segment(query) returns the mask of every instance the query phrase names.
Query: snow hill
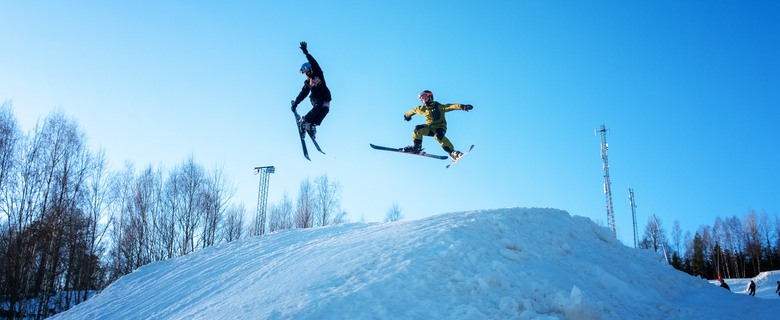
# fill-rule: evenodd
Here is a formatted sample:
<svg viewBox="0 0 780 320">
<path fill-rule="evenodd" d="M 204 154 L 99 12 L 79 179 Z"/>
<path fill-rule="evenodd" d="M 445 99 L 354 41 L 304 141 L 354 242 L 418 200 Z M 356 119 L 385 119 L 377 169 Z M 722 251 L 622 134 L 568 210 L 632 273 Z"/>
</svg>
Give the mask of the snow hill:
<svg viewBox="0 0 780 320">
<path fill-rule="evenodd" d="M 652 252 L 626 247 L 613 238 L 610 231 L 585 218 L 554 209 L 513 208 L 444 214 L 419 220 L 380 224 L 350 224 L 320 228 L 291 230 L 242 240 L 202 250 L 177 259 L 149 264 L 118 280 L 96 296 L 67 312 L 57 315 L 57 319 L 489 319 L 779 319 L 780 302 L 768 285 L 758 288 L 768 295 L 763 299 L 727 291 L 704 280 L 676 271 Z"/>
</svg>

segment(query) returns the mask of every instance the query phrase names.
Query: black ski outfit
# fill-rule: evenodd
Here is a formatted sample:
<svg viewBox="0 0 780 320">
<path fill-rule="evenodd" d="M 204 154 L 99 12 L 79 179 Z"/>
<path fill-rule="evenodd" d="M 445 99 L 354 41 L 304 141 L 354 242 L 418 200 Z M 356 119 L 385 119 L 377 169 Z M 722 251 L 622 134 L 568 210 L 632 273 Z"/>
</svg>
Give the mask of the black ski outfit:
<svg viewBox="0 0 780 320">
<path fill-rule="evenodd" d="M 724 288 L 730 291 L 730 287 L 728 285 L 725 281 L 721 279 L 720 282 L 720 287 Z"/>
<path fill-rule="evenodd" d="M 301 90 L 291 106 L 294 113 L 298 104 L 304 100 L 308 94 L 313 108 L 303 117 L 303 121 L 315 125 L 319 126 L 329 111 L 331 97 L 331 93 L 326 83 L 322 69 L 318 63 L 308 51 L 306 42 L 301 42 L 301 49 L 307 58 L 309 66 L 305 63 L 301 70 L 307 77 Z"/>
</svg>

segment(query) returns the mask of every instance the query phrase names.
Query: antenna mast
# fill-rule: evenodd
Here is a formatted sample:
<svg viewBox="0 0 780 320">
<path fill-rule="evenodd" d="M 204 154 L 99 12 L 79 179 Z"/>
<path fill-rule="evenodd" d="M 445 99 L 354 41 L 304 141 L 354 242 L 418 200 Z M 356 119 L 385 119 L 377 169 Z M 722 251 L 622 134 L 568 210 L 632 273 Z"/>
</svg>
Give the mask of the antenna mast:
<svg viewBox="0 0 780 320">
<path fill-rule="evenodd" d="M 634 192 L 632 188 L 629 188 L 629 197 L 632 215 L 633 223 L 634 243 L 634 247 L 637 248 L 638 244 L 638 233 L 636 215 L 636 206 L 634 196 Z"/>
<path fill-rule="evenodd" d="M 617 238 L 616 233 L 613 210 L 611 192 L 611 184 L 609 176 L 608 157 L 608 145 L 606 141 L 606 133 L 607 131 L 603 123 L 598 131 L 601 133 L 601 155 L 603 162 L 604 176 L 605 180 L 604 185 L 604 192 L 606 196 L 606 208 L 609 226 L 610 227 L 614 237 Z"/>
<path fill-rule="evenodd" d="M 265 233 L 267 201 L 268 195 L 268 190 L 269 174 L 276 172 L 274 166 L 265 166 L 263 167 L 254 167 L 254 175 L 260 174 L 260 178 L 257 205 L 257 210 L 252 229 L 250 230 L 252 236 L 262 235 Z"/>
</svg>

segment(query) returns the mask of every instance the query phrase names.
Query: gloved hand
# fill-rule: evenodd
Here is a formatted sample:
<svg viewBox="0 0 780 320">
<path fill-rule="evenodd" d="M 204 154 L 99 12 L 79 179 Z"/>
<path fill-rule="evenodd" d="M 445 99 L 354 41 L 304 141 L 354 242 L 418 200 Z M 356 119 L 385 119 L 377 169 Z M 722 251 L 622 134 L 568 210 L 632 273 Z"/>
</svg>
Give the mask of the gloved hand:
<svg viewBox="0 0 780 320">
<path fill-rule="evenodd" d="M 461 110 L 467 111 L 467 112 L 473 109 L 473 106 L 469 104 L 462 104 L 461 106 Z"/>
<path fill-rule="evenodd" d="M 308 55 L 307 43 L 305 41 L 301 41 L 303 42 L 300 42 L 300 48 L 306 56 L 307 55 Z"/>
<path fill-rule="evenodd" d="M 404 120 L 407 121 L 411 121 L 412 116 L 411 118 L 411 116 L 404 115 Z"/>
<path fill-rule="evenodd" d="M 296 105 L 294 100 L 292 100 L 291 103 L 291 109 L 293 113 L 296 113 L 297 105 Z"/>
</svg>

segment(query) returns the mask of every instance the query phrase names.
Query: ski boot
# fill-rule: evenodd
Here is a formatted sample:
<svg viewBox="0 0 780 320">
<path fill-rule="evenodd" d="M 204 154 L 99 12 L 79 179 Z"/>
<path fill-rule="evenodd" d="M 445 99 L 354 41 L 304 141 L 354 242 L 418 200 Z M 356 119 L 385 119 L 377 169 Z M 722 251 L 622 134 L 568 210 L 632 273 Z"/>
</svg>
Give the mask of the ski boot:
<svg viewBox="0 0 780 320">
<path fill-rule="evenodd" d="M 302 118 L 301 118 L 298 123 L 300 131 L 302 132 L 306 132 L 310 134 L 312 138 L 314 138 L 316 133 L 316 129 L 314 124 L 307 122 Z"/>
<path fill-rule="evenodd" d="M 450 151 L 450 157 L 454 160 L 452 161 L 457 161 L 461 156 L 462 158 L 463 153 L 459 151 L 455 150 L 454 149 L 451 153 Z"/>
<path fill-rule="evenodd" d="M 421 145 L 422 144 L 414 144 L 410 146 L 408 146 L 403 148 L 402 151 L 408 153 L 419 154 L 421 153 L 423 149 Z"/>
<path fill-rule="evenodd" d="M 311 123 L 307 123 L 308 126 L 307 126 L 306 130 L 312 139 L 316 139 L 316 125 Z"/>
</svg>

